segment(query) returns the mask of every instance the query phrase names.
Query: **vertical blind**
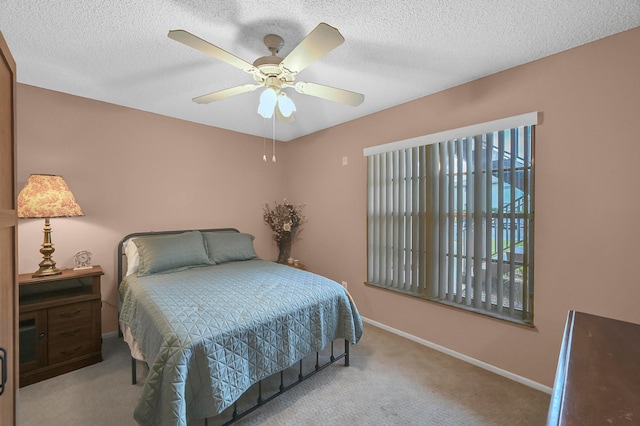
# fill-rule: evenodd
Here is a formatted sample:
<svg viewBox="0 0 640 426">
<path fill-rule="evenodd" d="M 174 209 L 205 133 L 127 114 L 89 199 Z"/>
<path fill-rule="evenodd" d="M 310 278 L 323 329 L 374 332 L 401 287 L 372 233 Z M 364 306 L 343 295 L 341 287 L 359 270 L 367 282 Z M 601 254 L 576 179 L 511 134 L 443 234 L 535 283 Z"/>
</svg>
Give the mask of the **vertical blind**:
<svg viewBox="0 0 640 426">
<path fill-rule="evenodd" d="M 448 136 L 466 132 L 473 136 L 458 136 L 442 141 L 425 144 L 425 138 L 411 140 L 410 146 L 389 150 L 376 147 L 364 151 L 368 158 L 368 283 L 374 285 L 425 298 L 527 323 L 533 322 L 533 125 L 537 123 L 537 113 L 532 113 L 490 123 L 493 127 L 507 124 L 516 126 L 475 133 L 478 129 L 487 130 L 487 124 L 446 132 Z M 397 148 L 402 145 L 394 143 L 382 147 Z"/>
</svg>

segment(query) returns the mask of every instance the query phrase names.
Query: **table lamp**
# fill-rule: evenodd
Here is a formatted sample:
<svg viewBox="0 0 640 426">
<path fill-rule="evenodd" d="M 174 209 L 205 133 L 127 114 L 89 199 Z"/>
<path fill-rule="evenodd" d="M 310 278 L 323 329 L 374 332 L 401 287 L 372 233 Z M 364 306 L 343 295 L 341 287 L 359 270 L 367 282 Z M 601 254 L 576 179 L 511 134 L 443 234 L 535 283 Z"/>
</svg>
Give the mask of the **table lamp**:
<svg viewBox="0 0 640 426">
<path fill-rule="evenodd" d="M 55 250 L 51 241 L 51 235 L 50 218 L 83 216 L 84 214 L 62 176 L 39 174 L 32 174 L 18 196 L 18 218 L 45 218 L 44 239 L 40 252 L 43 256 L 43 261 L 39 264 L 39 268 L 32 276 L 37 277 L 61 274 L 61 270 L 56 267 L 56 262 L 52 259 L 52 255 Z"/>
</svg>

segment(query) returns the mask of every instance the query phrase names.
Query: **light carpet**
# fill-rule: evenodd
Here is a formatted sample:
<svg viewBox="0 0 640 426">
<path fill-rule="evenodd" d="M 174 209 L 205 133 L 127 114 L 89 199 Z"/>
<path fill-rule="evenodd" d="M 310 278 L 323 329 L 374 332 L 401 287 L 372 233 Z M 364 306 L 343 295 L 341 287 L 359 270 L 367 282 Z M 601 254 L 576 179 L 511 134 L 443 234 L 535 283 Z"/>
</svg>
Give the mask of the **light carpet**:
<svg viewBox="0 0 640 426">
<path fill-rule="evenodd" d="M 351 366 L 346 368 L 341 360 L 240 420 L 237 425 L 327 425 L 340 424 L 363 425 L 544 425 L 550 397 L 546 394 L 365 323 L 365 332 L 359 344 L 351 348 Z M 96 425 L 136 425 L 132 415 L 147 370 L 139 364 L 137 385 L 130 385 L 130 360 L 126 343 L 114 336 L 103 341 L 103 362 L 19 389 L 18 425 L 22 426 L 51 425 L 79 426 Z M 214 425 L 219 422 L 212 418 L 207 424 Z M 198 420 L 197 426 L 205 423 Z"/>
</svg>

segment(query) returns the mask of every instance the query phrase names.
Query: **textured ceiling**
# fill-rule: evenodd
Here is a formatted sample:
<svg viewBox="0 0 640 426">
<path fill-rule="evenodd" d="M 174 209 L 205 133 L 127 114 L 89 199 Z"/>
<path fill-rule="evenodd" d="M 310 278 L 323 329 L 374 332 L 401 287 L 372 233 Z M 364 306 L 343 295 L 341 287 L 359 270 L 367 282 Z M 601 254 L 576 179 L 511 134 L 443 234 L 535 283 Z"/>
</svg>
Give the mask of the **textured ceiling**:
<svg viewBox="0 0 640 426">
<path fill-rule="evenodd" d="M 18 65 L 18 82 L 254 135 L 271 137 L 271 122 L 266 123 L 256 112 L 260 90 L 205 105 L 194 104 L 190 98 L 226 88 L 253 82 L 251 75 L 168 38 L 168 30 L 184 29 L 249 62 L 269 53 L 261 40 L 266 34 L 276 33 L 286 40 L 279 56 L 285 56 L 321 21 L 339 29 L 346 42 L 301 72 L 297 79 L 346 89 L 365 94 L 365 101 L 358 107 L 347 106 L 286 90 L 298 107 L 295 123 L 277 123 L 277 139 L 286 141 L 506 69 L 623 31 L 640 25 L 640 0 L 412 0 L 408 1 L 352 0 L 281 1 L 235 0 L 0 0 L 0 28 Z"/>
</svg>

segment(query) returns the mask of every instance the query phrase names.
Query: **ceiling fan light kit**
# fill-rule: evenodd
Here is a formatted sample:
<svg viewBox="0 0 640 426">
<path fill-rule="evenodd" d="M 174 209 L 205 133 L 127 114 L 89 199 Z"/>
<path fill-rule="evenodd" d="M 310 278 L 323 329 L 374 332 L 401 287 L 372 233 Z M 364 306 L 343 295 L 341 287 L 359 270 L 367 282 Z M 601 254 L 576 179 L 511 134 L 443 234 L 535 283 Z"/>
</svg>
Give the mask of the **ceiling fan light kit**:
<svg viewBox="0 0 640 426">
<path fill-rule="evenodd" d="M 294 103 L 284 92 L 280 92 L 278 96 L 278 107 L 280 111 L 284 117 L 291 117 L 292 113 L 296 111 L 296 107 Z"/>
<path fill-rule="evenodd" d="M 260 102 L 258 108 L 258 113 L 265 118 L 271 118 L 278 100 L 278 96 L 276 92 L 273 88 L 269 87 L 264 90 L 260 96 Z"/>
<path fill-rule="evenodd" d="M 292 121 L 295 105 L 282 89 L 292 87 L 299 93 L 353 106 L 360 105 L 364 99 L 364 95 L 346 90 L 309 82 L 295 82 L 295 76 L 312 63 L 324 56 L 344 42 L 344 38 L 337 29 L 325 23 L 321 23 L 310 33 L 284 58 L 276 55 L 285 43 L 281 36 L 270 34 L 264 37 L 264 42 L 271 55 L 258 58 L 251 64 L 236 56 L 184 30 L 173 30 L 168 32 L 168 37 L 179 42 L 225 62 L 252 75 L 257 84 L 246 84 L 222 90 L 193 98 L 192 100 L 199 104 L 206 104 L 233 96 L 252 91 L 260 87 L 266 87 L 260 97 L 259 114 L 266 118 L 271 118 L 274 113 L 285 121 Z"/>
<path fill-rule="evenodd" d="M 260 102 L 258 108 L 258 113 L 265 118 L 272 118 L 276 105 L 279 111 L 278 116 L 282 115 L 282 117 L 287 118 L 291 117 L 292 113 L 296 111 L 296 107 L 292 100 L 282 91 L 277 88 L 269 87 L 263 91 L 260 97 Z"/>
</svg>

